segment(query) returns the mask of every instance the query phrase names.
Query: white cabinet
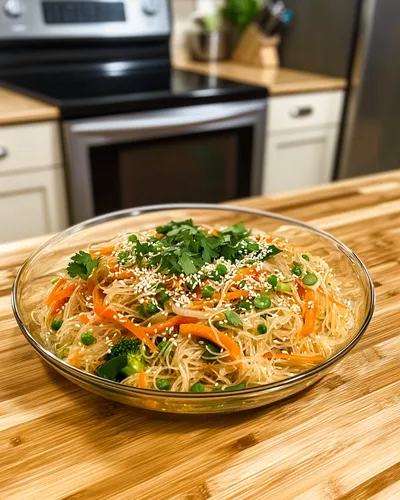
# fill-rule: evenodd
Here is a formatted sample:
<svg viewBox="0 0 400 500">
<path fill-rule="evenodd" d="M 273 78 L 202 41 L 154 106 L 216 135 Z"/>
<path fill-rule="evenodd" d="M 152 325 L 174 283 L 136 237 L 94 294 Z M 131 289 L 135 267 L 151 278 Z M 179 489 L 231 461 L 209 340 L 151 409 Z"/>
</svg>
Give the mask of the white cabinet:
<svg viewBox="0 0 400 500">
<path fill-rule="evenodd" d="M 332 179 L 344 94 L 341 90 L 326 92 L 274 97 L 269 100 L 266 145 L 262 189 L 262 194 L 270 194 L 310 187 L 322 183 L 328 182 Z"/>
<path fill-rule="evenodd" d="M 35 124 L 0 127 L 0 243 L 31 237 L 62 230 L 67 226 L 67 208 L 65 184 L 61 161 L 61 147 L 57 122 L 44 122 Z"/>
</svg>

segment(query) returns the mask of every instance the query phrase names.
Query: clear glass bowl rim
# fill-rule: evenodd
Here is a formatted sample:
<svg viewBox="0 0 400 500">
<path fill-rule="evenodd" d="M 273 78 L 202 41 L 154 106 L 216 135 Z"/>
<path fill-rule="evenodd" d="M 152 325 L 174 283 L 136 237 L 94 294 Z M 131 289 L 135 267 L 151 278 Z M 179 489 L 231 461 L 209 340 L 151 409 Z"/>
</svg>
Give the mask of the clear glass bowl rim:
<svg viewBox="0 0 400 500">
<path fill-rule="evenodd" d="M 375 308 L 375 293 L 372 280 L 366 267 L 358 256 L 344 244 L 328 233 L 320 229 L 298 220 L 268 211 L 226 204 L 186 203 L 151 205 L 126 209 L 101 215 L 77 224 L 59 233 L 42 245 L 28 257 L 18 271 L 12 286 L 11 299 L 13 312 L 20 329 L 26 338 L 36 351 L 49 362 L 57 366 L 61 372 L 66 372 L 74 378 L 78 378 L 90 384 L 100 385 L 119 393 L 151 396 L 152 397 L 161 396 L 167 399 L 180 398 L 185 399 L 185 403 L 191 400 L 196 401 L 206 398 L 223 398 L 273 390 L 296 384 L 319 373 L 337 362 L 343 357 L 357 344 L 370 322 Z M 330 240 L 342 250 L 347 256 L 355 260 L 364 274 L 368 285 L 368 291 L 369 308 L 362 324 L 356 335 L 343 347 L 327 360 L 306 371 L 292 377 L 275 382 L 230 392 L 213 392 L 201 393 L 157 391 L 153 389 L 143 389 L 104 379 L 74 367 L 65 362 L 43 347 L 30 333 L 26 327 L 19 310 L 17 299 L 21 277 L 24 271 L 37 256 L 49 246 L 54 244 L 68 236 L 92 226 L 124 217 L 133 217 L 148 213 L 176 209 L 198 209 L 227 211 L 267 217 L 303 228 L 318 234 Z"/>
</svg>

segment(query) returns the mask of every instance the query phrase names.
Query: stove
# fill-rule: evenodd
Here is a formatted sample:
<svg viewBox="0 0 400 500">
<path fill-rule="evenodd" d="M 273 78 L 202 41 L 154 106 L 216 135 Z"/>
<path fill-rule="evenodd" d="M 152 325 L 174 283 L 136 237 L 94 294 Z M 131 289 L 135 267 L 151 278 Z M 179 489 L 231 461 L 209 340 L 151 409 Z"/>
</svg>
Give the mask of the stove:
<svg viewBox="0 0 400 500">
<path fill-rule="evenodd" d="M 112 210 L 149 203 L 185 201 L 217 202 L 240 196 L 259 193 L 263 155 L 266 97 L 267 89 L 173 69 L 170 63 L 171 14 L 169 0 L 0 0 L 0 78 L 1 84 L 57 106 L 61 113 L 60 129 L 63 137 L 65 156 L 65 173 L 69 190 L 70 222 L 76 222 Z M 144 189 L 157 176 L 161 182 L 161 189 Z"/>
</svg>

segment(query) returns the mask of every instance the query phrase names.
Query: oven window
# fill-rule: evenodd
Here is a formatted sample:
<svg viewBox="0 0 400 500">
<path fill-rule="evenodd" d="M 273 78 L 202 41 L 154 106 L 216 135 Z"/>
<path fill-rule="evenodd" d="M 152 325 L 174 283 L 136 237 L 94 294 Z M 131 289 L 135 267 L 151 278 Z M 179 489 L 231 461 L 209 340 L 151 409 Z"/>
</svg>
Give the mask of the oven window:
<svg viewBox="0 0 400 500">
<path fill-rule="evenodd" d="M 94 202 L 96 215 L 119 209 L 143 205 L 179 202 L 202 202 L 215 203 L 250 195 L 250 178 L 252 159 L 252 127 L 244 127 L 225 131 L 212 132 L 153 140 L 124 143 L 93 147 L 90 151 L 90 159 Z"/>
</svg>

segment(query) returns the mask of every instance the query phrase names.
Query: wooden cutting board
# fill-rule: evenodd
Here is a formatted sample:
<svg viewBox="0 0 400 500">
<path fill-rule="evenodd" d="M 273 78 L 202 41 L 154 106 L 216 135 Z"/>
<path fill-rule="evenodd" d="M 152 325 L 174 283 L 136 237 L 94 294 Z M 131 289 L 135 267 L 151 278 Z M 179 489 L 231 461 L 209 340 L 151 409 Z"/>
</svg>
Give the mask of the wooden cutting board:
<svg viewBox="0 0 400 500">
<path fill-rule="evenodd" d="M 370 270 L 376 287 L 377 307 L 371 324 L 360 343 L 343 361 L 319 383 L 300 395 L 278 404 L 248 412 L 215 417 L 173 416 L 142 411 L 104 400 L 73 385 L 42 362 L 19 331 L 12 315 L 9 295 L 12 282 L 18 267 L 43 238 L 0 246 L 0 422 L 1 440 L 0 463 L 0 500 L 38 500 L 173 499 L 185 500 L 296 499 L 400 499 L 400 173 L 388 173 L 317 188 L 293 194 L 240 201 L 239 204 L 274 211 L 309 222 L 332 233 L 358 253 Z"/>
</svg>

